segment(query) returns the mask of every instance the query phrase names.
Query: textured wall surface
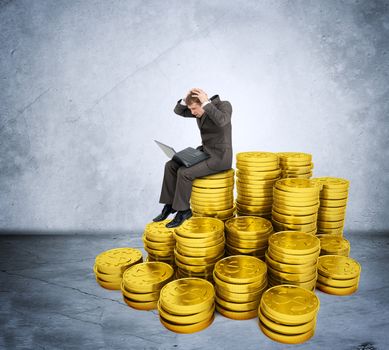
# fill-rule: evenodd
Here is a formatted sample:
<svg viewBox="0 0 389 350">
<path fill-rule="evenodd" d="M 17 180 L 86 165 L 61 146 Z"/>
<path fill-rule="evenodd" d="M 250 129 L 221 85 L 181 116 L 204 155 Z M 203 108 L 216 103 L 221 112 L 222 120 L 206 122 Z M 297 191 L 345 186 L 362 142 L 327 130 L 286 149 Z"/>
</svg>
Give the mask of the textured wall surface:
<svg viewBox="0 0 389 350">
<path fill-rule="evenodd" d="M 199 131 L 195 121 L 174 115 L 173 106 L 191 87 L 202 87 L 209 95 L 218 94 L 233 104 L 233 137 L 234 153 L 250 150 L 267 151 L 297 151 L 313 153 L 314 176 L 332 176 L 348 178 L 351 183 L 345 230 L 385 230 L 389 228 L 389 75 L 389 2 L 373 1 L 132 1 L 80 1 L 2 0 L 0 7 L 0 229 L 70 230 L 140 230 L 163 208 L 158 202 L 166 158 L 154 144 L 154 138 L 178 148 L 200 145 Z"/>
</svg>

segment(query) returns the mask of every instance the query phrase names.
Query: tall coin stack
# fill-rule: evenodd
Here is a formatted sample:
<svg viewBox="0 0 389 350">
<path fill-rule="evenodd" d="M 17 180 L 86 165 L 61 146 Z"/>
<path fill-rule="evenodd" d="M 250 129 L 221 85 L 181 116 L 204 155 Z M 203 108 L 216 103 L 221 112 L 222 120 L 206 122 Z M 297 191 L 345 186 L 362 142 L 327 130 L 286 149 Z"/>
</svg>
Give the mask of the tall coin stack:
<svg viewBox="0 0 389 350">
<path fill-rule="evenodd" d="M 233 195 L 234 187 L 234 168 L 221 172 L 194 179 L 192 186 L 192 190 L 190 202 L 193 212 L 193 216 L 202 217 L 214 217 L 222 220 L 226 220 L 234 216 L 235 210 Z"/>
<path fill-rule="evenodd" d="M 319 197 L 322 186 L 320 183 L 309 179 L 281 179 L 276 182 L 273 192 L 272 222 L 276 231 L 292 230 L 308 232 L 315 235 L 317 231 L 317 222 L 319 206 Z"/>
<path fill-rule="evenodd" d="M 263 293 L 258 312 L 260 328 L 266 336 L 275 341 L 288 344 L 293 344 L 302 343 L 308 340 L 314 335 L 316 324 L 317 315 L 320 307 L 320 302 L 317 296 L 312 292 L 300 287 L 291 285 L 281 285 L 269 289 Z"/>
<path fill-rule="evenodd" d="M 131 267 L 124 272 L 121 285 L 121 290 L 123 295 L 123 299 L 128 306 L 140 310 L 148 310 L 157 309 L 157 305 L 162 287 L 174 278 L 174 270 L 170 265 L 163 262 L 144 262 Z"/>
<path fill-rule="evenodd" d="M 164 220 L 159 222 L 152 222 L 147 224 L 144 231 L 142 239 L 144 243 L 144 247 L 148 254 L 147 261 L 162 261 L 174 266 L 174 256 L 175 240 L 173 235 L 174 233 L 174 228 L 167 228 L 165 225 L 171 220 Z"/>
<path fill-rule="evenodd" d="M 267 219 L 255 216 L 241 216 L 230 219 L 225 222 L 226 244 L 226 251 L 227 255 L 252 255 L 264 260 L 265 255 L 268 245 L 268 239 L 273 232 L 273 227 L 271 222 Z"/>
<path fill-rule="evenodd" d="M 282 173 L 282 178 L 310 178 L 312 175 L 312 170 L 314 165 L 312 161 L 312 154 L 293 152 L 278 152 L 277 154 L 280 159 L 280 166 L 282 170 L 281 175 Z"/>
<path fill-rule="evenodd" d="M 315 235 L 320 239 L 320 243 L 321 249 L 320 255 L 336 255 L 349 256 L 350 252 L 350 243 L 346 238 L 335 235 L 321 234 Z"/>
<path fill-rule="evenodd" d="M 360 264 L 355 260 L 349 257 L 334 255 L 325 255 L 318 258 L 318 273 L 317 288 L 326 293 L 337 295 L 349 295 L 355 292 L 358 288 L 360 276 L 361 268 Z"/>
<path fill-rule="evenodd" d="M 224 225 L 223 221 L 216 218 L 208 217 L 192 217 L 179 226 L 175 228 L 174 236 L 176 241 L 175 256 L 175 261 L 177 268 L 176 278 L 191 277 L 200 277 L 212 281 L 212 274 L 215 263 L 224 256 L 225 241 L 224 230 Z"/>
<path fill-rule="evenodd" d="M 349 185 L 349 181 L 341 178 L 327 177 L 313 178 L 312 180 L 321 183 L 323 187 L 320 193 L 320 207 L 318 213 L 318 219 L 317 223 L 318 229 L 318 233 L 323 234 L 333 234 L 343 236 L 343 231 L 345 219 Z"/>
<path fill-rule="evenodd" d="M 120 290 L 121 288 L 122 275 L 128 268 L 143 261 L 142 253 L 140 250 L 128 247 L 124 247 L 120 248 L 116 248 L 105 251 L 96 256 L 93 269 L 95 274 L 95 278 L 99 285 L 107 289 L 114 290 Z"/>
<path fill-rule="evenodd" d="M 236 165 L 238 170 L 236 171 L 237 179 L 236 185 L 237 187 L 237 197 L 236 202 L 237 212 L 239 216 L 250 215 L 266 217 L 270 217 L 271 213 L 273 196 L 273 186 L 276 181 L 280 179 L 281 171 L 279 167 L 279 160 L 277 154 L 268 152 L 241 152 L 236 155 L 237 161 Z"/>
<path fill-rule="evenodd" d="M 177 333 L 193 333 L 207 328 L 214 321 L 215 300 L 215 294 L 213 285 L 209 282 L 203 279 L 195 278 L 185 278 L 173 281 L 167 284 L 162 288 L 158 304 L 158 308 L 160 321 L 167 329 Z"/>
<path fill-rule="evenodd" d="M 266 260 L 268 267 L 268 274 L 269 284 L 273 286 L 285 284 L 297 285 L 309 290 L 314 290 L 316 285 L 317 275 L 317 262 L 320 252 L 320 240 L 316 237 L 308 233 L 295 231 L 282 231 L 274 234 L 269 238 L 269 247 L 266 256 Z"/>
<path fill-rule="evenodd" d="M 224 258 L 216 263 L 214 271 L 214 276 L 216 296 L 216 308 L 219 313 L 229 318 L 238 320 L 249 319 L 257 316 L 259 303 L 262 295 L 267 286 L 267 267 L 265 263 L 257 258 L 252 256 L 237 255 Z"/>
</svg>

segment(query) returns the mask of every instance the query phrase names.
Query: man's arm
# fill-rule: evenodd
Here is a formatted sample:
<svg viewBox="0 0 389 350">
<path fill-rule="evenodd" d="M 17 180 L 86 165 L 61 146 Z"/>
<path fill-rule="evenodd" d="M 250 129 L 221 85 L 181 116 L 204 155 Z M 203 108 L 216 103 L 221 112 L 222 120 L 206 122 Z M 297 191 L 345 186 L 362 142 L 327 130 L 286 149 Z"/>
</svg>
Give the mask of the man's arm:
<svg viewBox="0 0 389 350">
<path fill-rule="evenodd" d="M 203 106 L 204 110 L 214 123 L 220 127 L 222 127 L 226 125 L 231 121 L 232 109 L 231 103 L 227 101 L 223 101 L 219 106 L 218 108 L 212 103 L 208 103 Z"/>
<path fill-rule="evenodd" d="M 185 117 L 192 118 L 196 118 L 195 115 L 193 115 L 187 106 L 184 100 L 182 99 L 178 101 L 174 109 L 174 112 L 179 115 Z"/>
</svg>

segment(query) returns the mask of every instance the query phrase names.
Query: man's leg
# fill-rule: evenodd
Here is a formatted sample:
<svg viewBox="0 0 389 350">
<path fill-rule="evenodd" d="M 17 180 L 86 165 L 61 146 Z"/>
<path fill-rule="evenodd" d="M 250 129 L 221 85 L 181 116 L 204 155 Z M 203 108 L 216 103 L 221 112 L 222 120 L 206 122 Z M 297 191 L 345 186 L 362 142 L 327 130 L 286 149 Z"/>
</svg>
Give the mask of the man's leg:
<svg viewBox="0 0 389 350">
<path fill-rule="evenodd" d="M 178 163 L 173 160 L 168 160 L 165 164 L 164 176 L 163 181 L 159 203 L 172 204 L 174 197 L 176 189 L 177 177 L 177 171 L 180 166 Z"/>
<path fill-rule="evenodd" d="M 190 203 L 189 203 L 192 190 L 192 183 L 194 179 L 200 177 L 216 173 L 223 171 L 223 169 L 219 170 L 215 170 L 208 168 L 205 160 L 188 168 L 182 166 L 178 168 L 177 173 L 177 180 L 176 189 L 172 206 L 176 210 L 181 211 L 186 210 L 190 208 Z"/>
</svg>

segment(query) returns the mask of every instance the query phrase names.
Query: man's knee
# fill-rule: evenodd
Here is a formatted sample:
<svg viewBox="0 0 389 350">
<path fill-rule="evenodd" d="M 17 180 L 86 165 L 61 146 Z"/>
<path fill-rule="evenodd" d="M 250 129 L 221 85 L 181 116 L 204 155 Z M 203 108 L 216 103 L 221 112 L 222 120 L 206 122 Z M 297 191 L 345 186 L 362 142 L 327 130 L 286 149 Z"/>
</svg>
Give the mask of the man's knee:
<svg viewBox="0 0 389 350">
<path fill-rule="evenodd" d="M 178 168 L 178 163 L 171 159 L 172 160 L 167 161 L 165 164 L 165 169 L 171 170 L 172 169 L 174 170 Z"/>
<path fill-rule="evenodd" d="M 185 166 L 181 166 L 177 171 L 177 176 L 180 177 L 185 178 L 187 180 L 193 180 L 193 177 L 191 173 L 190 168 L 186 168 Z"/>
</svg>

